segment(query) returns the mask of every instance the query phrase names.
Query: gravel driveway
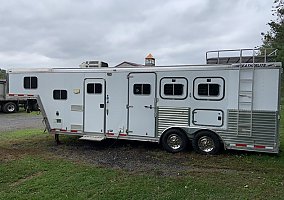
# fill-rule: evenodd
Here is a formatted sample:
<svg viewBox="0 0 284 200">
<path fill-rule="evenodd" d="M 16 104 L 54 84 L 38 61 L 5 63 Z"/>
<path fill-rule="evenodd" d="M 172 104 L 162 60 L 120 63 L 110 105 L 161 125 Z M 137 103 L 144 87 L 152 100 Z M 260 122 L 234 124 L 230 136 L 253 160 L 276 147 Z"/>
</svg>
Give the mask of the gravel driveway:
<svg viewBox="0 0 284 200">
<path fill-rule="evenodd" d="M 32 113 L 28 114 L 22 111 L 22 112 L 17 113 L 13 113 L 7 114 L 0 112 L 0 132 L 16 130 L 21 129 L 33 129 L 44 128 L 45 127 L 42 122 L 42 116 L 35 113 Z"/>
</svg>

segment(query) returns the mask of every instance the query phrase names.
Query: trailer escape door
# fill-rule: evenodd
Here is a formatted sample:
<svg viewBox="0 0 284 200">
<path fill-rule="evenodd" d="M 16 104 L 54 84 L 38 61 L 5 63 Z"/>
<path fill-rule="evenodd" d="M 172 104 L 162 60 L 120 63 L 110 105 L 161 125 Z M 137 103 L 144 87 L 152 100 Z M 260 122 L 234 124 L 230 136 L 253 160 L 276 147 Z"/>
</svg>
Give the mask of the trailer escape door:
<svg viewBox="0 0 284 200">
<path fill-rule="evenodd" d="M 129 73 L 129 88 L 128 95 L 129 93 L 128 112 L 128 135 L 142 136 L 155 137 L 155 114 L 156 106 L 155 102 L 156 94 L 156 73 Z"/>
<path fill-rule="evenodd" d="M 103 79 L 85 79 L 84 88 L 84 132 L 89 132 L 104 133 L 105 131 L 105 80 Z"/>
</svg>

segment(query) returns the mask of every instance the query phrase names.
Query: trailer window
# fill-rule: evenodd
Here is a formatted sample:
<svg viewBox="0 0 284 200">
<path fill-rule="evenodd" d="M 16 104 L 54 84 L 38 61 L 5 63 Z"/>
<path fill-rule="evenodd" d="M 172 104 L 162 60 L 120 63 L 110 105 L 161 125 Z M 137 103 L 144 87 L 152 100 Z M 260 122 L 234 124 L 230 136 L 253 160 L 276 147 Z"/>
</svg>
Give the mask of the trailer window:
<svg viewBox="0 0 284 200">
<path fill-rule="evenodd" d="M 219 94 L 220 85 L 218 84 L 199 84 L 198 87 L 198 95 L 203 96 L 218 96 Z"/>
<path fill-rule="evenodd" d="M 67 91 L 65 90 L 54 90 L 53 93 L 53 98 L 56 100 L 66 100 L 67 98 Z"/>
<path fill-rule="evenodd" d="M 36 89 L 38 86 L 38 82 L 37 77 L 24 77 L 24 88 L 27 89 Z"/>
<path fill-rule="evenodd" d="M 170 96 L 174 95 L 179 96 L 183 95 L 183 90 L 184 86 L 181 84 L 165 84 L 164 87 L 164 94 L 167 95 L 172 95 Z"/>
<path fill-rule="evenodd" d="M 199 77 L 194 80 L 194 98 L 197 100 L 206 100 L 219 101 L 223 99 L 225 94 L 225 81 L 223 78 L 219 77 Z"/>
<path fill-rule="evenodd" d="M 88 83 L 87 86 L 87 93 L 90 94 L 101 94 L 102 92 L 102 84 L 100 83 Z"/>
<path fill-rule="evenodd" d="M 136 95 L 150 95 L 151 91 L 151 85 L 149 84 L 134 84 L 133 89 L 133 93 Z"/>
<path fill-rule="evenodd" d="M 165 77 L 160 80 L 160 94 L 161 98 L 165 99 L 174 100 L 183 100 L 187 98 L 188 94 L 188 81 L 186 78 L 182 77 Z"/>
</svg>

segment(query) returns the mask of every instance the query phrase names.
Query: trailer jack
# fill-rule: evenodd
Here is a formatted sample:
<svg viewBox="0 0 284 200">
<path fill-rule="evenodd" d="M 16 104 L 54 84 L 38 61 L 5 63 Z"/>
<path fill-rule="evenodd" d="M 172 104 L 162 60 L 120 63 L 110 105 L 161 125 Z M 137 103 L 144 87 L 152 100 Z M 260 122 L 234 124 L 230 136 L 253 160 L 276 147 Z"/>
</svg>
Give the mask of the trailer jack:
<svg viewBox="0 0 284 200">
<path fill-rule="evenodd" d="M 59 139 L 59 134 L 55 134 L 55 141 L 57 145 L 60 145 L 61 143 Z"/>
</svg>

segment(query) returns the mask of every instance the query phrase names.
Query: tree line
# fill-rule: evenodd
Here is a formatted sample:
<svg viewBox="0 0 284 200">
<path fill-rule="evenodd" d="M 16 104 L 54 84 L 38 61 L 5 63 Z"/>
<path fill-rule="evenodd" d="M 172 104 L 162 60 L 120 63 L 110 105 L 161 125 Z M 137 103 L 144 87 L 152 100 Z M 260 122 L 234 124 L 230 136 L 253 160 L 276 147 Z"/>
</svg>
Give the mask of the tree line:
<svg viewBox="0 0 284 200">
<path fill-rule="evenodd" d="M 272 15 L 276 18 L 268 23 L 270 29 L 269 31 L 265 33 L 261 33 L 262 37 L 263 35 L 262 42 L 263 40 L 262 48 L 274 48 L 278 50 L 277 53 L 276 61 L 282 62 L 283 66 L 284 64 L 284 0 L 275 0 L 272 9 Z"/>
</svg>

